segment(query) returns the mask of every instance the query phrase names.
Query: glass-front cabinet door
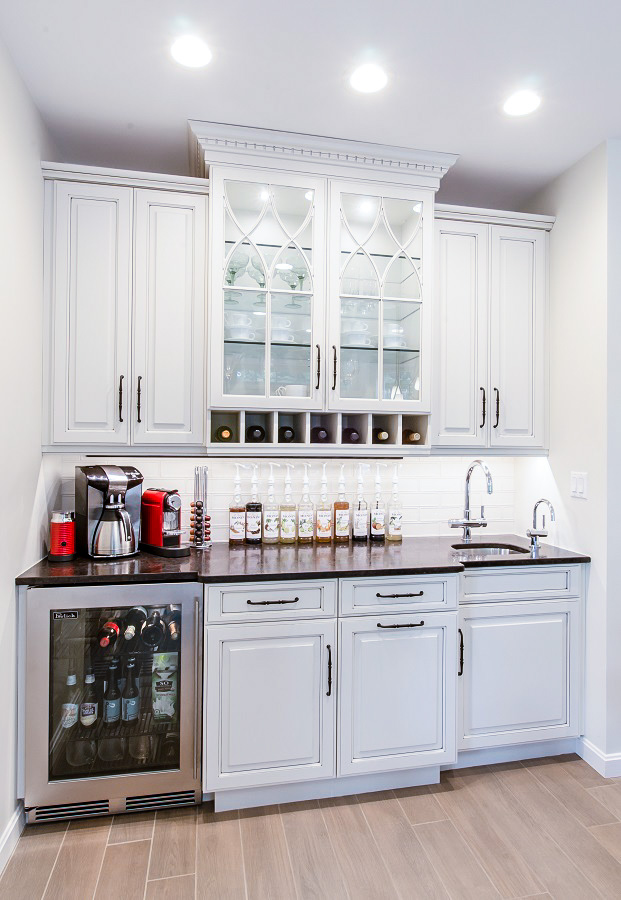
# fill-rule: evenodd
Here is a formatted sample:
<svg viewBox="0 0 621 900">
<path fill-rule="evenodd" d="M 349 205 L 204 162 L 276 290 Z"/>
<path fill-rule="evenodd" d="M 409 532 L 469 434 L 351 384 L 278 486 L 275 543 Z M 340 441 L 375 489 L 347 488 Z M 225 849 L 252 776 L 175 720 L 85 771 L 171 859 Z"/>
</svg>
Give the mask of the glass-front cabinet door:
<svg viewBox="0 0 621 900">
<path fill-rule="evenodd" d="M 324 329 L 325 179 L 268 172 L 244 172 L 243 177 L 237 169 L 213 168 L 211 175 L 211 213 L 212 217 L 210 303 L 211 406 L 230 408 L 321 408 L 324 395 L 325 355 L 323 351 Z"/>
<path fill-rule="evenodd" d="M 359 183 L 331 182 L 329 295 L 330 299 L 329 374 L 329 406 L 340 409 L 427 412 L 429 405 L 430 312 L 424 262 L 433 224 L 432 196 L 430 192 Z"/>
</svg>

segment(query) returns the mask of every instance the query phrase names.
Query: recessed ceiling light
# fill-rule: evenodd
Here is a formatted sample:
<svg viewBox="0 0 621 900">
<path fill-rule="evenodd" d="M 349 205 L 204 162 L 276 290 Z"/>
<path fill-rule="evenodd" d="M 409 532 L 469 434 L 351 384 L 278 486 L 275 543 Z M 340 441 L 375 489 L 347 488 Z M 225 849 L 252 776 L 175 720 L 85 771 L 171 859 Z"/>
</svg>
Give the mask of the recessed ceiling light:
<svg viewBox="0 0 621 900">
<path fill-rule="evenodd" d="M 260 193 L 260 199 L 261 201 L 265 201 L 269 199 L 269 194 L 267 190 L 263 189 Z"/>
<path fill-rule="evenodd" d="M 350 83 L 353 88 L 359 92 L 368 93 L 376 92 L 384 88 L 387 83 L 388 78 L 384 70 L 378 65 L 370 63 L 359 66 L 353 73 L 350 78 Z"/>
<path fill-rule="evenodd" d="M 171 47 L 171 53 L 174 59 L 183 66 L 195 68 L 202 67 L 208 64 L 212 58 L 212 54 L 207 44 L 198 37 L 194 35 L 184 35 L 175 40 Z"/>
<path fill-rule="evenodd" d="M 376 206 L 372 200 L 368 199 L 361 201 L 360 206 L 360 213 L 364 215 L 371 215 L 375 210 Z"/>
<path fill-rule="evenodd" d="M 313 199 L 313 192 L 314 191 L 310 190 L 306 192 L 304 196 L 307 201 L 312 201 Z"/>
<path fill-rule="evenodd" d="M 507 115 L 516 116 L 521 116 L 529 114 L 535 111 L 539 106 L 541 102 L 541 98 L 538 94 L 531 90 L 520 90 L 508 97 L 503 106 L 503 110 Z"/>
</svg>

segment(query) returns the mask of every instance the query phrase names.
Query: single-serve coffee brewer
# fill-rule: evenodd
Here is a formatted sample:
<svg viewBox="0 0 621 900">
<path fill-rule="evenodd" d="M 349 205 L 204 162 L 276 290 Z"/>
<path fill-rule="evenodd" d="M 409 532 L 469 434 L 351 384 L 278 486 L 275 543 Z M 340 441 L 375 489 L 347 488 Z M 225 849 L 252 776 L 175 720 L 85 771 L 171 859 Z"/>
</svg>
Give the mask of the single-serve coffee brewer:
<svg viewBox="0 0 621 900">
<path fill-rule="evenodd" d="M 138 470 L 130 466 L 100 465 L 75 467 L 76 544 L 77 553 L 96 558 L 115 558 L 131 556 L 138 552 L 140 539 L 140 513 L 143 476 Z"/>
</svg>

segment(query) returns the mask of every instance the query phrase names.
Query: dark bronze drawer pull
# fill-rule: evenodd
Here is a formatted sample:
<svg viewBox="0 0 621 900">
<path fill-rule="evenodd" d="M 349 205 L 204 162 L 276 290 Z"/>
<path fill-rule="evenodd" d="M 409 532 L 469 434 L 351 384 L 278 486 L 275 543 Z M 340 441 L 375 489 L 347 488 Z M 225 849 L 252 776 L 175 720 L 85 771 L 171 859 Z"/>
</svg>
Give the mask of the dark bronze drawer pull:
<svg viewBox="0 0 621 900">
<path fill-rule="evenodd" d="M 332 690 L 332 657 L 331 644 L 326 645 L 328 652 L 328 689 L 325 696 L 331 696 Z"/>
<path fill-rule="evenodd" d="M 317 355 L 317 366 L 316 379 L 317 377 L 316 386 L 316 390 L 318 390 L 320 386 L 321 370 L 321 356 L 320 345 L 318 344 L 316 345 Z"/>
<path fill-rule="evenodd" d="M 486 418 L 486 392 L 484 387 L 480 387 L 480 391 L 482 392 L 482 421 L 479 428 L 483 428 L 485 426 Z"/>
<path fill-rule="evenodd" d="M 141 424 L 141 406 L 142 390 L 141 386 L 142 376 L 139 376 L 137 383 L 137 422 Z"/>
<path fill-rule="evenodd" d="M 496 415 L 496 420 L 493 428 L 497 428 L 499 426 L 500 408 L 500 393 L 498 388 L 493 388 L 496 395 L 496 407 L 495 411 Z"/>
<path fill-rule="evenodd" d="M 284 600 L 273 600 L 257 601 L 247 600 L 247 605 L 277 605 L 290 604 L 294 603 L 299 602 L 299 597 L 295 597 L 294 599 Z"/>
<path fill-rule="evenodd" d="M 123 423 L 123 386 L 124 375 L 120 375 L 119 379 L 118 400 L 118 408 L 119 422 Z"/>
<path fill-rule="evenodd" d="M 418 623 L 398 624 L 384 625 L 380 623 L 376 623 L 378 628 L 393 629 L 408 628 L 419 627 L 424 626 L 424 621 L 422 620 Z"/>
<path fill-rule="evenodd" d="M 424 592 L 420 591 L 415 593 L 402 593 L 386 594 L 376 593 L 377 598 L 391 599 L 406 598 L 411 598 L 423 596 Z"/>
<path fill-rule="evenodd" d="M 458 631 L 460 638 L 459 661 L 459 667 L 458 676 L 462 676 L 464 668 L 464 641 L 463 632 L 461 628 Z"/>
</svg>

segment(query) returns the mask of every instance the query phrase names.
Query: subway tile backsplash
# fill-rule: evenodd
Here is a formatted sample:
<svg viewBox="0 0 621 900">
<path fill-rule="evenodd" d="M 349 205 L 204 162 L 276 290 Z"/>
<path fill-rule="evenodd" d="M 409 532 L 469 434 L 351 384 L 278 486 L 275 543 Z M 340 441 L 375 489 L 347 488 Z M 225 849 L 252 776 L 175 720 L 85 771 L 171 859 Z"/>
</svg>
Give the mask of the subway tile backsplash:
<svg viewBox="0 0 621 900">
<path fill-rule="evenodd" d="M 179 490 L 183 503 L 182 525 L 189 531 L 189 505 L 193 497 L 195 465 L 209 465 L 209 496 L 208 511 L 212 518 L 212 540 L 228 541 L 228 510 L 232 495 L 236 461 L 248 465 L 252 460 L 231 458 L 208 458 L 96 457 L 77 454 L 45 454 L 44 469 L 48 496 L 52 496 L 51 508 L 74 509 L 74 466 L 107 463 L 135 465 L 144 476 L 144 487 L 160 487 Z M 411 458 L 400 461 L 399 479 L 400 495 L 403 506 L 405 537 L 451 533 L 447 520 L 461 516 L 463 511 L 465 474 L 473 456 L 442 458 Z M 493 495 L 486 494 L 484 478 L 479 470 L 472 477 L 471 506 L 477 515 L 483 503 L 490 533 L 511 532 L 515 531 L 514 490 L 514 458 L 494 457 L 488 461 L 494 483 Z M 293 496 L 297 503 L 301 495 L 304 462 L 309 461 L 311 496 L 316 503 L 319 498 L 322 463 L 316 459 L 291 459 L 295 467 L 292 473 Z M 345 463 L 346 491 L 351 503 L 354 499 L 357 487 L 357 462 L 348 459 Z M 333 459 L 327 462 L 328 488 L 331 499 L 336 495 L 341 462 Z M 391 492 L 393 463 L 387 460 L 387 468 L 382 468 L 382 496 L 387 502 Z M 259 488 L 262 499 L 266 499 L 269 460 L 259 459 Z M 279 459 L 280 468 L 274 468 L 276 498 L 282 499 L 286 460 Z M 375 466 L 372 462 L 364 477 L 365 498 L 370 502 L 374 495 Z M 242 497 L 247 501 L 250 489 L 250 470 L 242 470 Z"/>
</svg>

